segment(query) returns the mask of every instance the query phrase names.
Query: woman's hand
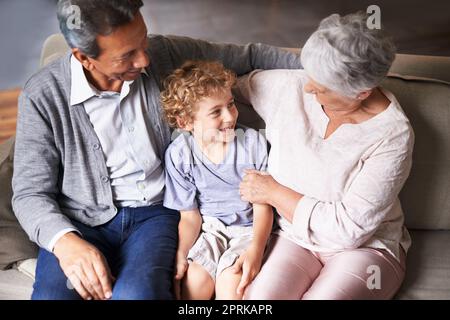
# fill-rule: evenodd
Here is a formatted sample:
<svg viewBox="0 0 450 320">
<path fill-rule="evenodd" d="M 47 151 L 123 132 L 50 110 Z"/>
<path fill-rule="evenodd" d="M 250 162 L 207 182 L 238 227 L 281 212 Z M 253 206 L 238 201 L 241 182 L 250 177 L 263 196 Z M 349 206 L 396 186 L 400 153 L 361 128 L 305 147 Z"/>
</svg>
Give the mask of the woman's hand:
<svg viewBox="0 0 450 320">
<path fill-rule="evenodd" d="M 264 204 L 270 204 L 270 197 L 275 188 L 279 185 L 272 176 L 266 172 L 259 171 L 255 170 L 245 170 L 246 175 L 244 177 L 239 189 L 242 200 L 247 201 L 251 203 Z"/>
<path fill-rule="evenodd" d="M 236 261 L 232 267 L 232 271 L 235 273 L 238 273 L 242 271 L 242 274 L 240 282 L 237 288 L 237 294 L 242 296 L 248 286 L 260 271 L 263 257 L 264 250 L 251 245 L 246 252 L 241 255 Z"/>
</svg>

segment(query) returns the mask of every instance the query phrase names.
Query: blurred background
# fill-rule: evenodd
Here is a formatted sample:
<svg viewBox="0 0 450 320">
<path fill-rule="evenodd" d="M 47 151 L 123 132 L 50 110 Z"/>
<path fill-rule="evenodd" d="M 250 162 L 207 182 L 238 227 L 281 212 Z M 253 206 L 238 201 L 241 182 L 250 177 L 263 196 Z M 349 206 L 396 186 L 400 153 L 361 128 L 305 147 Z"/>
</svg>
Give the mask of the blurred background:
<svg viewBox="0 0 450 320">
<path fill-rule="evenodd" d="M 343 14 L 365 9 L 372 4 L 377 4 L 381 9 L 381 20 L 387 30 L 393 35 L 400 53 L 407 53 L 431 55 L 450 55 L 450 0 L 384 0 L 380 1 L 350 0 L 218 0 L 145 0 L 142 11 L 151 33 L 186 35 L 212 41 L 244 44 L 250 42 L 261 42 L 279 46 L 292 47 L 302 46 L 309 35 L 314 31 L 321 19 L 335 12 Z M 50 34 L 59 32 L 55 11 L 56 0 L 0 0 L 0 38 L 2 44 L 0 48 L 0 90 L 22 87 L 29 76 L 37 70 L 42 43 Z"/>
</svg>

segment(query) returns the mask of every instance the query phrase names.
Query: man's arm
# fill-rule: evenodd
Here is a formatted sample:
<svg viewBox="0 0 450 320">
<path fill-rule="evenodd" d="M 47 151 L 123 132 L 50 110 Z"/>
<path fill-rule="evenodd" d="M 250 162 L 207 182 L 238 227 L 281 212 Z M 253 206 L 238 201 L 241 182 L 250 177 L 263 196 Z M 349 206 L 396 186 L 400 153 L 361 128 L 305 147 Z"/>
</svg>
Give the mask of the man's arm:
<svg viewBox="0 0 450 320">
<path fill-rule="evenodd" d="M 12 203 L 14 211 L 21 225 L 32 240 L 40 246 L 54 253 L 58 260 L 63 271 L 82 298 L 87 299 L 102 299 L 111 297 L 111 275 L 105 259 L 99 250 L 79 236 L 79 232 L 62 212 L 56 199 L 59 192 L 58 185 L 59 169 L 61 165 L 61 160 L 56 146 L 50 121 L 46 115 L 47 110 L 33 101 L 28 95 L 25 88 L 19 100 L 18 121 L 16 133 L 16 141 L 14 157 L 14 169 L 12 185 L 13 189 L 13 196 Z"/>
<path fill-rule="evenodd" d="M 71 230 L 76 230 L 69 218 L 62 214 L 59 205 L 56 200 L 58 193 L 58 180 L 60 164 L 60 157 L 54 142 L 53 133 L 48 119 L 45 118 L 45 111 L 40 109 L 34 101 L 24 91 L 19 98 L 18 117 L 14 158 L 14 170 L 12 182 L 13 194 L 12 205 L 19 222 L 31 239 L 41 247 L 51 251 L 50 246 L 55 235 L 64 229 Z"/>
<path fill-rule="evenodd" d="M 258 43 L 254 43 L 243 45 L 216 43 L 200 40 L 192 39 L 187 37 L 173 36 L 161 37 L 163 36 L 157 36 L 163 43 L 172 64 L 173 69 L 180 67 L 186 60 L 214 60 L 221 61 L 225 67 L 231 69 L 239 75 L 245 74 L 255 69 L 297 69 L 302 68 L 299 54 L 273 46 Z"/>
</svg>

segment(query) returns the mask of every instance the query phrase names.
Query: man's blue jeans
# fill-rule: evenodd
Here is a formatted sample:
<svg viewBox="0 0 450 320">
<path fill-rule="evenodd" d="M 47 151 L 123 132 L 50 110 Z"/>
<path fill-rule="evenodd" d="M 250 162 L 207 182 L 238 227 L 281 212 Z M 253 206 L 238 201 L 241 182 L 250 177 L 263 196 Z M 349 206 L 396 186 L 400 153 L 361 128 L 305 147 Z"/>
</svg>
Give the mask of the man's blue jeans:
<svg viewBox="0 0 450 320">
<path fill-rule="evenodd" d="M 106 224 L 95 227 L 90 227 L 75 221 L 72 221 L 82 234 L 84 239 L 94 245 L 103 253 L 116 280 L 113 286 L 113 292 L 112 299 L 131 299 L 135 300 L 154 299 L 173 299 L 172 281 L 173 280 L 175 255 L 177 249 L 179 212 L 165 208 L 161 204 L 152 206 L 136 208 L 122 207 L 116 216 Z M 47 299 L 72 300 L 81 298 L 71 286 L 63 272 L 55 255 L 42 248 L 37 259 L 36 277 L 32 299 L 36 300 Z"/>
</svg>

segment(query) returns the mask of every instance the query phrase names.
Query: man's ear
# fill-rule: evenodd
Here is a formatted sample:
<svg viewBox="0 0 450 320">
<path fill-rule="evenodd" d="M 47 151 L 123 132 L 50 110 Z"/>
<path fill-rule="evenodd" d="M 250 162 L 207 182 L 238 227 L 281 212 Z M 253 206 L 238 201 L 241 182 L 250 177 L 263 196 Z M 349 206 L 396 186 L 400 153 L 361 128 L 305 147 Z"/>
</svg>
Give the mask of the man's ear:
<svg viewBox="0 0 450 320">
<path fill-rule="evenodd" d="M 192 131 L 193 129 L 193 125 L 192 121 L 190 121 L 180 117 L 177 117 L 177 126 L 182 129 L 188 131 Z"/>
<path fill-rule="evenodd" d="M 85 54 L 82 52 L 77 48 L 72 48 L 72 53 L 75 57 L 83 66 L 85 68 L 90 71 L 92 71 L 96 68 L 95 67 L 92 62 L 91 58 L 90 58 Z"/>
</svg>

